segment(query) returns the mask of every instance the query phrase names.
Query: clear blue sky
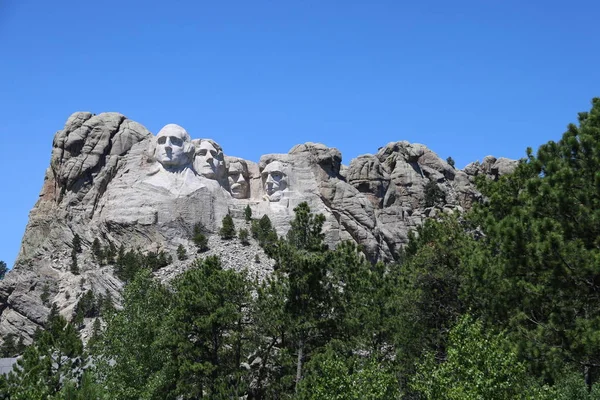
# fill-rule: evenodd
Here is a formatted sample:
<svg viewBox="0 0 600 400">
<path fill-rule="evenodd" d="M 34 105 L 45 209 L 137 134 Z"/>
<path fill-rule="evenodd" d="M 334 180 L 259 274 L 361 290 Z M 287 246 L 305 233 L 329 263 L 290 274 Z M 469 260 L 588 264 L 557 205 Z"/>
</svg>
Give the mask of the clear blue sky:
<svg viewBox="0 0 600 400">
<path fill-rule="evenodd" d="M 549 140 L 557 140 L 579 111 L 588 110 L 591 97 L 600 96 L 598 22 L 600 1 L 518 1 L 514 0 L 432 1 L 262 1 L 140 1 L 124 0 L 82 1 L 0 0 L 0 134 L 5 147 L 0 162 L 0 259 L 13 266 L 29 213 L 37 198 L 50 157 L 53 136 L 73 111 L 118 111 L 156 133 L 166 123 L 179 123 L 195 138 L 211 137 L 222 145 L 226 153 L 256 161 L 264 153 L 285 153 L 295 144 L 313 140 L 341 150 L 345 163 L 360 154 L 372 153 L 390 141 L 406 140 L 425 144 L 442 157 L 452 156 L 459 167 L 490 154 L 515 158 L 523 157 L 526 146 L 536 147 Z"/>
</svg>

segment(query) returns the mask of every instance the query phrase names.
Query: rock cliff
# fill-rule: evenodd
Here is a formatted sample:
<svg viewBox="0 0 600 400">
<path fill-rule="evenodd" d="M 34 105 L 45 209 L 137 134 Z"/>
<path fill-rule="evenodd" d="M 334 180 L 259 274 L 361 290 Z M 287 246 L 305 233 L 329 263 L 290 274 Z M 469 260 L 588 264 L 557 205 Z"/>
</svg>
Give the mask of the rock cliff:
<svg viewBox="0 0 600 400">
<path fill-rule="evenodd" d="M 517 161 L 487 156 L 482 163 L 471 163 L 463 170 L 456 170 L 423 145 L 401 141 L 387 144 L 372 155 L 362 155 L 343 166 L 340 151 L 314 142 L 297 145 L 286 154 L 266 154 L 257 163 L 225 155 L 219 145 L 210 139 L 192 139 L 185 129 L 175 124 L 166 125 L 155 137 L 142 125 L 116 113 L 93 114 L 80 111 L 72 115 L 54 138 L 51 160 L 38 201 L 32 210 L 15 266 L 0 283 L 0 338 L 11 332 L 29 339 L 44 322 L 52 303 L 56 303 L 61 313 L 70 318 L 79 298 L 88 290 L 118 299 L 122 284 L 115 276 L 112 265 L 100 266 L 94 259 L 91 246 L 96 238 L 102 245 L 149 251 L 163 251 L 174 256 L 179 245 L 195 253 L 191 238 L 194 225 L 199 224 L 208 233 L 216 233 L 223 217 L 230 213 L 237 227 L 245 227 L 244 210 L 249 206 L 255 219 L 267 214 L 280 235 L 286 234 L 295 207 L 305 200 L 314 212 L 325 214 L 326 241 L 331 247 L 346 239 L 360 244 L 371 261 L 392 260 L 407 241 L 409 231 L 440 212 L 459 212 L 470 207 L 480 196 L 473 184 L 475 176 L 482 174 L 494 179 L 514 168 Z M 248 246 L 221 241 L 216 234 L 209 237 L 209 254 L 220 254 L 226 267 L 248 270 L 260 277 L 269 272 L 271 265 L 255 242 Z M 76 234 L 81 238 L 82 252 L 77 255 L 80 275 L 70 272 L 72 244 Z M 175 261 L 156 273 L 164 280 L 186 268 L 186 262 Z"/>
</svg>

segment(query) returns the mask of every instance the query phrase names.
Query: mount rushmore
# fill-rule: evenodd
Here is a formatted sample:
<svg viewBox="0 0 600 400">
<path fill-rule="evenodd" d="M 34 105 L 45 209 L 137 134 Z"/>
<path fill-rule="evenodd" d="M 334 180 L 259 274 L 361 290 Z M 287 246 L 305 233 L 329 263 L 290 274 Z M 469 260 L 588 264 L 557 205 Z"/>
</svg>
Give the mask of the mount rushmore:
<svg viewBox="0 0 600 400">
<path fill-rule="evenodd" d="M 122 284 L 115 276 L 111 265 L 99 265 L 94 259 L 91 248 L 94 241 L 141 251 L 162 251 L 173 255 L 180 244 L 193 253 L 192 230 L 198 223 L 210 237 L 210 251 L 221 256 L 225 267 L 269 270 L 269 263 L 256 264 L 253 257 L 263 251 L 254 243 L 246 247 L 233 243 L 221 243 L 216 234 L 224 217 L 230 214 L 238 227 L 245 227 L 244 210 L 249 206 L 255 219 L 268 215 L 279 235 L 285 234 L 293 217 L 293 208 L 306 201 L 313 212 L 325 214 L 324 238 L 331 247 L 344 240 L 357 242 L 371 261 L 391 261 L 408 239 L 408 233 L 429 217 L 442 213 L 462 212 L 481 198 L 474 185 L 475 176 L 482 175 L 495 179 L 514 168 L 517 161 L 489 156 L 458 171 L 423 145 L 401 141 L 385 145 L 374 154 L 361 155 L 343 166 L 341 152 L 314 142 L 296 145 L 287 154 L 263 154 L 258 163 L 227 155 L 218 143 L 210 139 L 193 139 L 183 127 L 175 124 L 166 125 L 155 136 L 140 124 L 116 113 L 77 112 L 69 117 L 64 127 L 54 137 L 51 159 L 37 203 L 32 210 L 15 266 L 0 283 L 0 338 L 12 333 L 29 340 L 37 328 L 42 326 L 53 302 L 64 316 L 70 317 L 79 298 L 88 290 L 118 298 Z M 83 252 L 79 256 L 80 275 L 70 272 L 72 240 L 76 234 L 81 238 Z M 170 276 L 185 268 L 184 262 L 177 260 L 156 275 Z M 426 192 L 432 188 L 439 194 L 431 201 Z M 41 300 L 42 291 L 47 293 L 48 301 Z"/>
</svg>

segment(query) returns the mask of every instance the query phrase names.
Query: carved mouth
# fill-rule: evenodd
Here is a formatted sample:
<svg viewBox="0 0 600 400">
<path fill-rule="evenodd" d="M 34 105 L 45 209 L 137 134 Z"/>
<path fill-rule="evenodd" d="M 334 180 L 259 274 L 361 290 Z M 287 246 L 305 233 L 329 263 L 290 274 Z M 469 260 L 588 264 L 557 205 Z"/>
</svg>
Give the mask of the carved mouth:
<svg viewBox="0 0 600 400">
<path fill-rule="evenodd" d="M 246 189 L 246 186 L 242 184 L 238 183 L 235 183 L 230 186 L 230 188 L 232 193 L 239 194 L 244 194 Z"/>
<path fill-rule="evenodd" d="M 278 191 L 279 191 L 279 186 L 274 186 L 269 185 L 266 189 L 267 194 L 271 195 L 272 194 Z"/>
</svg>

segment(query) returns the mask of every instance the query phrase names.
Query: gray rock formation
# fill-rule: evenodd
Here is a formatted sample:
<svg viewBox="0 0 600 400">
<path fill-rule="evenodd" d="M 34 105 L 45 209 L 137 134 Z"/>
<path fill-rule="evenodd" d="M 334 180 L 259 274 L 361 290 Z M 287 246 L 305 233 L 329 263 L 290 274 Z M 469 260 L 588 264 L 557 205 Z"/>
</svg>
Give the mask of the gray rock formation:
<svg viewBox="0 0 600 400">
<path fill-rule="evenodd" d="M 36 329 L 44 323 L 52 303 L 56 303 L 61 313 L 70 318 L 79 299 L 88 290 L 118 299 L 122 284 L 114 275 L 113 266 L 99 266 L 94 259 L 91 248 L 95 238 L 103 245 L 148 251 L 164 251 L 176 258 L 176 248 L 181 245 L 193 254 L 194 246 L 190 239 L 195 225 L 199 224 L 209 233 L 217 233 L 224 215 L 230 214 L 238 228 L 247 227 L 243 210 L 249 205 L 255 218 L 268 215 L 280 236 L 286 234 L 296 205 L 306 200 L 314 212 L 325 214 L 326 241 L 332 247 L 346 239 L 360 244 L 371 261 L 393 259 L 402 245 L 406 243 L 409 231 L 439 212 L 461 212 L 480 197 L 472 184 L 476 176 L 483 175 L 495 179 L 515 168 L 516 161 L 486 157 L 482 163 L 469 164 L 463 171 L 456 170 L 423 145 L 404 142 L 389 143 L 374 155 L 362 155 L 343 167 L 339 150 L 314 143 L 297 144 L 286 154 L 268 154 L 261 157 L 258 163 L 224 155 L 222 147 L 210 139 L 192 139 L 182 127 L 172 124 L 165 126 L 155 137 L 143 126 L 117 113 L 92 114 L 79 111 L 69 118 L 64 128 L 55 134 L 51 160 L 38 201 L 32 211 L 15 266 L 0 283 L 0 337 L 13 333 L 30 339 Z M 271 271 L 272 265 L 257 245 L 243 246 L 236 242 L 223 242 L 214 234 L 209 240 L 209 254 L 221 255 L 225 267 L 248 270 L 260 279 Z M 81 238 L 83 251 L 78 256 L 80 275 L 70 273 L 72 239 L 77 234 Z M 174 262 L 156 273 L 160 279 L 167 280 L 184 270 L 191 260 Z M 436 186 L 443 195 L 428 205 L 427 189 Z M 257 254 L 261 262 L 254 262 Z"/>
</svg>

